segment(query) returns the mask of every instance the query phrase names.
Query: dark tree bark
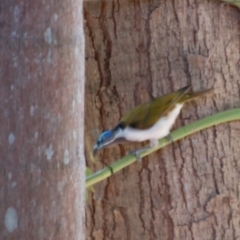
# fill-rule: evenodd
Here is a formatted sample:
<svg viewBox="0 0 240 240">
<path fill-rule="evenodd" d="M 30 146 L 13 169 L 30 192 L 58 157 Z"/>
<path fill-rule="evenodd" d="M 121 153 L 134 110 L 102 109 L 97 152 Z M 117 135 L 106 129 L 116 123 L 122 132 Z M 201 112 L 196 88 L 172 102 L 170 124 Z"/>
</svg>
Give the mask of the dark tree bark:
<svg viewBox="0 0 240 240">
<path fill-rule="evenodd" d="M 85 166 L 83 142 L 84 88 L 84 39 L 82 15 L 82 1 L 75 0 L 69 1 L 18 1 L 1 0 L 0 5 L 0 110 L 0 215 L 0 239 L 28 240 L 54 239 L 59 240 L 74 239 L 84 239 L 84 212 Z"/>
<path fill-rule="evenodd" d="M 192 84 L 194 91 L 214 87 L 214 93 L 211 97 L 200 99 L 186 105 L 175 125 L 176 128 L 220 111 L 240 106 L 239 99 L 240 77 L 240 14 L 238 9 L 217 1 L 162 1 L 154 0 L 148 1 L 104 0 L 102 1 L 88 1 L 84 3 L 86 46 L 86 120 L 92 119 L 86 122 L 86 153 L 89 153 L 100 131 L 116 126 L 122 115 L 132 108 L 155 97 L 178 89 L 188 84 Z M 232 122 L 208 129 L 177 142 L 143 159 L 142 163 L 136 163 L 95 186 L 87 207 L 87 239 L 178 239 L 240 239 L 240 216 L 239 193 L 240 169 L 239 150 L 240 122 Z M 91 155 L 87 154 L 88 164 L 94 171 L 101 169 L 105 164 L 109 164 L 126 155 L 129 151 L 137 148 L 140 144 L 126 144 L 101 151 L 95 164 L 91 160 Z"/>
</svg>

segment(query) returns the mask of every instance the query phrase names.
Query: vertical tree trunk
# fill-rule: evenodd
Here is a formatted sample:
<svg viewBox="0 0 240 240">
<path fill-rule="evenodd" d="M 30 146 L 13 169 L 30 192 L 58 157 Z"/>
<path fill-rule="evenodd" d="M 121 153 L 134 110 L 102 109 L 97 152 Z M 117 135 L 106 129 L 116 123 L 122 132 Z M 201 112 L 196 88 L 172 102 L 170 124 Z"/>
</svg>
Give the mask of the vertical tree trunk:
<svg viewBox="0 0 240 240">
<path fill-rule="evenodd" d="M 36 240 L 47 239 L 65 240 L 70 239 L 84 239 L 84 213 L 85 165 L 83 149 L 84 80 L 84 37 L 82 15 L 82 1 L 78 0 L 66 1 L 62 0 L 54 1 L 15 1 L 1 0 L 0 5 L 0 110 L 0 197 L 1 201 L 0 212 L 0 238 L 5 240 L 12 239 L 32 239 Z"/>
<path fill-rule="evenodd" d="M 155 0 L 149 1 L 104 1 L 88 1 L 84 3 L 86 50 L 86 119 L 92 119 L 86 122 L 86 153 L 90 153 L 97 136 L 101 131 L 115 126 L 122 115 L 135 106 L 162 94 L 178 89 L 188 84 L 192 84 L 194 91 L 214 87 L 214 96 L 195 101 L 186 105 L 176 123 L 175 128 L 217 112 L 239 106 L 240 66 L 239 56 L 240 50 L 239 9 L 214 1 L 159 1 Z M 193 135 L 173 144 L 114 175 L 105 181 L 96 185 L 87 207 L 87 239 L 201 239 L 240 239 L 240 225 L 239 184 L 240 178 L 239 143 L 240 125 L 238 121 L 214 127 Z M 126 144 L 101 151 L 95 164 L 91 160 L 91 155 L 87 154 L 88 164 L 95 171 L 101 169 L 103 165 L 116 161 L 130 150 L 135 149 L 140 144 Z"/>
</svg>

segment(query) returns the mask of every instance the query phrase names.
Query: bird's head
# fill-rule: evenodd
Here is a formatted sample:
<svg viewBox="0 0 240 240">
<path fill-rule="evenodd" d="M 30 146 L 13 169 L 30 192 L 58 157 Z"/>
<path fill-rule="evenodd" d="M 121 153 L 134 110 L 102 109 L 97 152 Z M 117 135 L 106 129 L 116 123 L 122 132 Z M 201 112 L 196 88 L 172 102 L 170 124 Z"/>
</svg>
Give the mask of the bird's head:
<svg viewBox="0 0 240 240">
<path fill-rule="evenodd" d="M 93 154 L 96 155 L 97 151 L 101 149 L 102 148 L 108 147 L 120 142 L 124 140 L 123 135 L 122 136 L 123 131 L 121 127 L 119 126 L 118 126 L 112 130 L 107 130 L 101 133 L 97 141 L 97 142 L 93 148 Z"/>
</svg>

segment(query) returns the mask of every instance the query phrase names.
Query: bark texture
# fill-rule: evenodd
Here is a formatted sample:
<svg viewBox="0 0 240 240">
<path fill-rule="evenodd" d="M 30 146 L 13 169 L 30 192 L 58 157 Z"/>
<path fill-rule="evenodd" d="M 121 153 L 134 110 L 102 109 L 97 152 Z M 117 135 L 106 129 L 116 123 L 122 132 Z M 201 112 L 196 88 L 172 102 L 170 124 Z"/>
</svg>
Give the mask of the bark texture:
<svg viewBox="0 0 240 240">
<path fill-rule="evenodd" d="M 85 32 L 86 38 L 86 154 L 89 166 L 95 171 L 101 169 L 104 165 L 115 161 L 124 156 L 130 150 L 137 148 L 141 144 L 126 144 L 101 151 L 96 162 L 92 163 L 91 149 L 101 131 L 115 126 L 123 114 L 132 108 L 157 96 L 180 88 L 191 83 L 194 90 L 199 90 L 214 87 L 214 93 L 211 97 L 200 99 L 186 105 L 176 123 L 175 128 L 217 112 L 239 106 L 240 74 L 240 13 L 238 9 L 216 1 L 149 0 L 84 1 Z M 240 239 L 240 158 L 240 150 L 239 146 L 240 122 L 232 122 L 211 128 L 177 142 L 143 159 L 142 163 L 136 163 L 95 186 L 95 192 L 91 195 L 86 210 L 87 218 L 86 223 L 87 239 L 167 239 L 205 239 Z"/>
<path fill-rule="evenodd" d="M 84 86 L 84 37 L 82 11 L 82 0 L 62 1 L 18 1 L 0 0 L 0 7 L 0 112 L 0 217 L 0 240 L 11 240 L 33 240 L 54 239 L 58 240 L 75 239 L 84 239 L 84 212 L 85 166 L 83 142 Z"/>
</svg>

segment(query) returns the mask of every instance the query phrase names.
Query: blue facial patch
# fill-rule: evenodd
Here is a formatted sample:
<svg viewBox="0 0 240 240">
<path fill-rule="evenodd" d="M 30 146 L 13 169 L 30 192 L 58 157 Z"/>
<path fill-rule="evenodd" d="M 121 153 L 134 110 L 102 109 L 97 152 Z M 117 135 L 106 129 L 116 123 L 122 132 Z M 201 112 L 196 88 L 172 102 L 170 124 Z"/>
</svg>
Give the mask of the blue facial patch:
<svg viewBox="0 0 240 240">
<path fill-rule="evenodd" d="M 103 142 L 111 138 L 112 138 L 112 135 L 113 137 L 112 131 L 108 130 L 104 132 L 100 135 L 99 140 L 99 142 Z"/>
</svg>

